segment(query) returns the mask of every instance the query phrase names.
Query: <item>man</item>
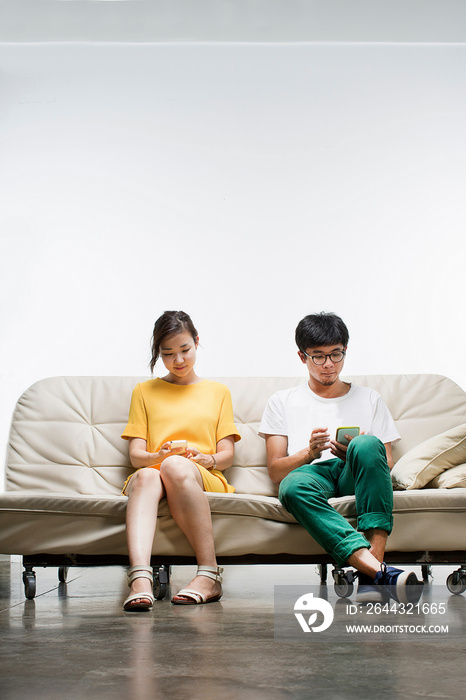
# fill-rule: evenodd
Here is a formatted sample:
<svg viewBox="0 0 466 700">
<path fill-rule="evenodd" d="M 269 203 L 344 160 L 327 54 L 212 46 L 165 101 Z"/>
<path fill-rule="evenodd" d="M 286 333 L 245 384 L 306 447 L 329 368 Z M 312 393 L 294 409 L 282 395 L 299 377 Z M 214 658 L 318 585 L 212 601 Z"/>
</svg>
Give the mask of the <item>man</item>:
<svg viewBox="0 0 466 700">
<path fill-rule="evenodd" d="M 392 599 L 405 603 L 418 601 L 422 591 L 421 584 L 414 573 L 386 566 L 384 559 L 386 540 L 392 528 L 393 493 L 390 472 L 393 466 L 392 443 L 401 439 L 396 426 L 380 395 L 372 389 L 352 385 L 340 379 L 349 339 L 348 330 L 342 319 L 332 313 L 307 315 L 297 326 L 295 336 L 300 359 L 307 367 L 309 378 L 306 384 L 278 392 L 271 397 L 264 412 L 259 433 L 266 441 L 268 470 L 272 480 L 279 485 L 279 498 L 283 505 L 340 566 L 350 565 L 359 571 L 358 602 L 376 602 Z M 328 502 L 329 498 L 355 494 L 358 519 L 358 532 Z M 338 427 L 359 426 L 361 434 L 353 438 L 348 432 L 345 436 L 347 445 L 335 440 Z"/>
</svg>

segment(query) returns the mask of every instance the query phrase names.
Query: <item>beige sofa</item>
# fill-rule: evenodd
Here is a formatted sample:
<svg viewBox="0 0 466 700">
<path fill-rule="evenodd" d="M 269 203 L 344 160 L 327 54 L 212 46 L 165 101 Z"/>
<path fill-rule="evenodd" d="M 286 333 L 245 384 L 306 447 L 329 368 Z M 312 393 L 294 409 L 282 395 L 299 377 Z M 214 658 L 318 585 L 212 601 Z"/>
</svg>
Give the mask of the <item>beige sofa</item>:
<svg viewBox="0 0 466 700">
<path fill-rule="evenodd" d="M 68 565 L 127 564 L 125 533 L 126 497 L 119 492 L 129 473 L 128 443 L 119 437 L 126 423 L 133 386 L 145 377 L 61 377 L 42 380 L 30 387 L 19 399 L 12 420 L 6 474 L 6 491 L 0 494 L 0 553 L 23 555 L 25 592 L 31 599 L 35 593 L 35 566 L 56 565 L 63 581 Z M 388 540 L 387 561 L 422 565 L 425 577 L 431 564 L 449 562 L 462 565 L 466 562 L 466 488 L 438 488 L 438 479 L 447 468 L 459 472 L 466 461 L 466 393 L 448 378 L 434 375 L 350 376 L 347 380 L 376 389 L 382 394 L 397 424 L 403 439 L 394 446 L 395 477 L 405 490 L 395 490 L 394 529 Z M 243 439 L 237 444 L 234 465 L 227 471 L 227 478 L 236 488 L 235 494 L 209 494 L 217 553 L 220 563 L 330 563 L 329 557 L 277 500 L 277 488 L 267 476 L 264 440 L 256 435 L 266 399 L 276 390 L 290 387 L 306 380 L 302 378 L 217 378 L 231 388 L 236 423 Z M 159 514 L 157 532 L 153 547 L 153 562 L 163 594 L 170 564 L 194 563 L 192 550 L 163 502 Z M 331 503 L 355 525 L 354 496 L 335 499 Z M 452 592 L 466 591 L 466 569 L 463 565 L 448 578 Z"/>
</svg>

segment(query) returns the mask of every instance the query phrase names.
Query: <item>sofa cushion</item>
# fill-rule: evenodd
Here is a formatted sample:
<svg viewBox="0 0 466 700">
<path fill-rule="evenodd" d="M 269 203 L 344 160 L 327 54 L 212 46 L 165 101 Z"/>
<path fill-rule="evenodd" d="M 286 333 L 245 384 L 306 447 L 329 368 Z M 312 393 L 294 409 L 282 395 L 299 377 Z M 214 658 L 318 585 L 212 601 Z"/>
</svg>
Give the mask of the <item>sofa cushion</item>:
<svg viewBox="0 0 466 700">
<path fill-rule="evenodd" d="M 87 497 L 83 495 L 19 493 L 0 493 L 0 551 L 7 554 L 40 554 L 127 555 L 125 523 L 126 496 Z M 320 555 L 323 550 L 275 498 L 232 494 L 208 494 L 211 509 L 217 556 L 230 556 L 266 554 Z M 466 528 L 466 502 L 464 489 L 424 489 L 395 492 L 394 497 L 394 528 L 388 540 L 387 551 L 463 551 Z M 157 531 L 152 552 L 160 556 L 194 556 L 189 543 L 169 514 L 165 499 L 160 505 Z M 348 496 L 330 500 L 331 504 L 355 527 L 356 523 L 355 496 Z"/>
<path fill-rule="evenodd" d="M 268 474 L 267 467 L 243 467 L 233 466 L 225 471 L 225 476 L 230 484 L 234 486 L 237 494 L 242 494 L 261 495 L 274 497 L 278 497 L 278 485 L 273 483 Z"/>
<path fill-rule="evenodd" d="M 407 489 L 417 489 L 422 488 L 431 482 L 447 470 L 466 462 L 466 423 L 463 423 L 423 442 L 410 450 L 399 459 L 392 470 L 392 481 L 395 488 Z"/>
<path fill-rule="evenodd" d="M 466 464 L 462 464 L 451 468 L 442 473 L 430 482 L 427 486 L 429 488 L 466 488 Z"/>
</svg>

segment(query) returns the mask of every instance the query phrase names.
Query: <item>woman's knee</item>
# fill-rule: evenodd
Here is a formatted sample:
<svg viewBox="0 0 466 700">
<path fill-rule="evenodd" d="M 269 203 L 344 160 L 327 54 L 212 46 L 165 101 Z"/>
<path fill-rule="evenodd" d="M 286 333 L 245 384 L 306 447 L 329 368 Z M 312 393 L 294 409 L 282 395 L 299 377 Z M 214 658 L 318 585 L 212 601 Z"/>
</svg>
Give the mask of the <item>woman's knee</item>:
<svg viewBox="0 0 466 700">
<path fill-rule="evenodd" d="M 138 469 L 131 478 L 129 485 L 131 489 L 128 495 L 134 490 L 138 488 L 155 488 L 153 489 L 161 488 L 161 483 L 160 474 L 157 469 L 149 467 L 144 467 Z"/>
<path fill-rule="evenodd" d="M 181 456 L 173 455 L 166 458 L 160 465 L 160 474 L 161 478 L 164 483 L 173 483 L 180 484 L 186 481 L 195 479 L 194 469 L 197 469 L 190 460 Z"/>
</svg>

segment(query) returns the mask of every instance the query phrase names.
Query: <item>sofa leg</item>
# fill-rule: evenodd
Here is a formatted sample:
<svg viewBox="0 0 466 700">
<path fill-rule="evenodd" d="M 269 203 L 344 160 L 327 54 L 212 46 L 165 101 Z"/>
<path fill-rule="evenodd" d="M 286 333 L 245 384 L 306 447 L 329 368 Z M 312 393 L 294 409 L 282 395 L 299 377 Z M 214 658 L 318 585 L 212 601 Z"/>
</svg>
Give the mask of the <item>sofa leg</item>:
<svg viewBox="0 0 466 700">
<path fill-rule="evenodd" d="M 428 564 L 423 564 L 421 567 L 423 581 L 426 583 L 428 582 L 429 578 L 432 574 L 432 566 Z"/>
<path fill-rule="evenodd" d="M 320 584 L 324 586 L 327 582 L 327 564 L 319 564 L 317 567 L 318 572 L 320 577 Z"/>
</svg>

